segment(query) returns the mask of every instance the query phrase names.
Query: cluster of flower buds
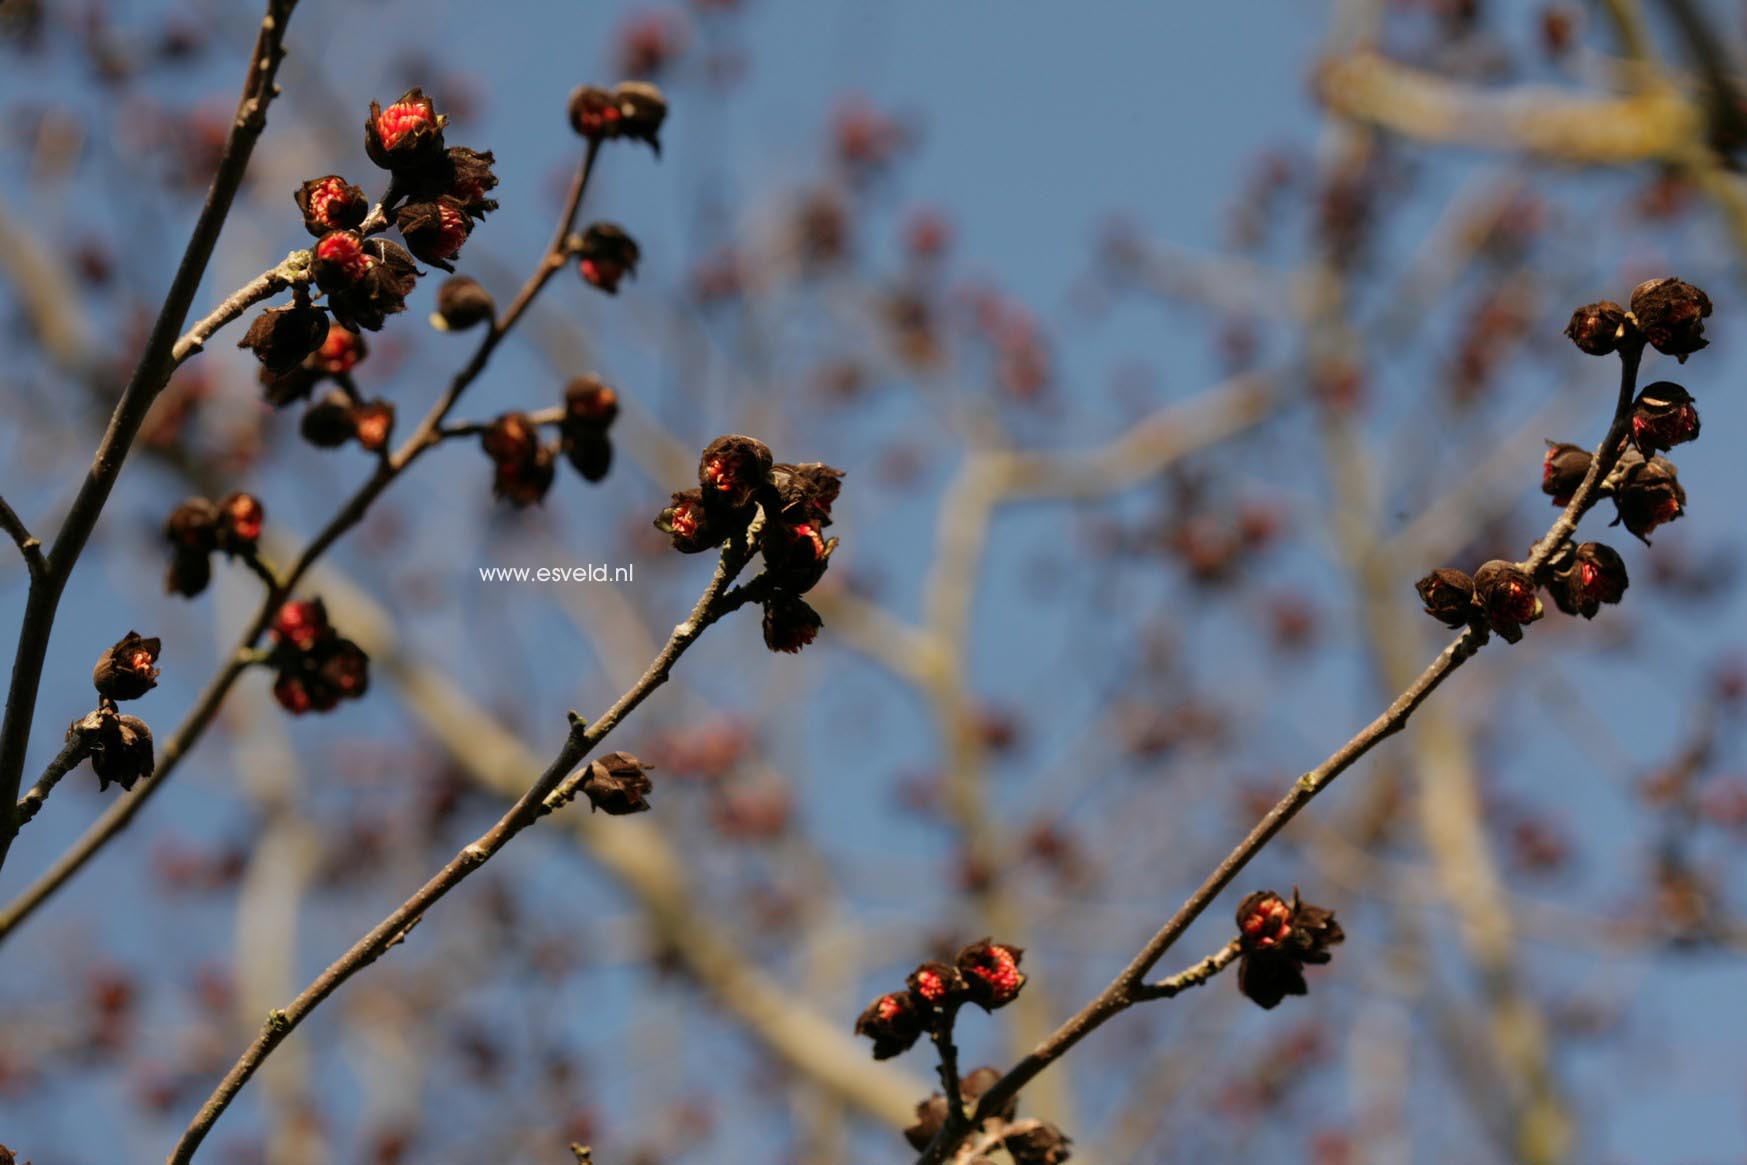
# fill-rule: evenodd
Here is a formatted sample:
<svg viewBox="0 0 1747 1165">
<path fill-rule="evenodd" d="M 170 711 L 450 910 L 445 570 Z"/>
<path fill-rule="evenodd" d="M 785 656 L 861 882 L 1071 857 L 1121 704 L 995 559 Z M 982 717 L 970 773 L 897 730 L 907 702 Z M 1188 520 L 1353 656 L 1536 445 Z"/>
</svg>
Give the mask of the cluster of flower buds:
<svg viewBox="0 0 1747 1165">
<path fill-rule="evenodd" d="M 583 478 L 591 483 L 603 480 L 611 468 L 613 449 L 608 431 L 618 414 L 619 406 L 617 391 L 592 374 L 571 380 L 564 390 L 564 412 L 560 423 L 561 449 L 570 463 Z"/>
<path fill-rule="evenodd" d="M 911 1047 L 921 1035 L 941 1033 L 949 1029 L 958 1008 L 969 1002 L 991 1012 L 1013 1001 L 1027 980 L 1019 968 L 1022 950 L 984 938 L 962 949 L 953 963 L 927 962 L 916 968 L 906 980 L 906 990 L 882 995 L 867 1007 L 856 1020 L 855 1033 L 872 1039 L 875 1060 L 890 1059 Z"/>
<path fill-rule="evenodd" d="M 368 687 L 368 657 L 356 643 L 337 634 L 329 622 L 324 603 L 319 599 L 289 601 L 278 610 L 270 626 L 271 645 L 264 662 L 278 673 L 273 688 L 274 697 L 283 708 L 296 715 L 333 710 L 340 700 L 362 698 Z"/>
<path fill-rule="evenodd" d="M 80 737 L 99 782 L 99 791 L 106 791 L 110 784 L 117 784 L 125 791 L 131 791 L 140 780 L 149 779 L 154 770 L 153 738 L 149 727 L 138 717 L 120 714 L 113 700 L 105 698 L 94 711 L 71 725 L 66 736 L 68 744 Z"/>
<path fill-rule="evenodd" d="M 1545 612 L 1534 579 L 1516 564 L 1494 560 L 1486 563 L 1472 576 L 1453 568 L 1438 568 L 1415 585 L 1427 613 L 1451 628 L 1470 626 L 1495 632 L 1512 644 L 1522 639 L 1522 626 L 1540 619 Z"/>
<path fill-rule="evenodd" d="M 1607 355 L 1639 338 L 1663 354 L 1675 356 L 1683 364 L 1689 355 L 1708 346 L 1702 321 L 1712 315 L 1712 304 L 1701 289 L 1678 279 L 1667 277 L 1642 282 L 1631 293 L 1628 310 L 1611 301 L 1601 301 L 1578 308 L 1568 325 L 1566 334 L 1585 354 Z"/>
<path fill-rule="evenodd" d="M 628 274 L 634 277 L 640 257 L 640 250 L 635 240 L 618 225 L 604 222 L 596 222 L 587 227 L 575 249 L 579 260 L 578 269 L 585 282 L 607 293 L 616 295 L 620 281 Z"/>
<path fill-rule="evenodd" d="M 477 222 L 498 206 L 488 195 L 497 184 L 492 153 L 444 145 L 443 132 L 447 119 L 418 88 L 385 108 L 373 102 L 365 128 L 365 147 L 372 161 L 391 172 L 389 191 L 378 214 L 372 216 L 363 190 L 335 173 L 305 181 L 294 194 L 306 230 L 317 240 L 310 253 L 309 275 L 326 298 L 325 306 L 314 303 L 300 284 L 293 304 L 267 310 L 253 322 L 240 344 L 256 354 L 275 406 L 306 397 L 320 377 L 343 375 L 363 352 L 355 333 L 383 328 L 387 316 L 400 312 L 420 273 L 414 259 L 448 270 Z M 375 236 L 391 213 L 405 246 Z M 349 338 L 329 352 L 330 314 Z"/>
<path fill-rule="evenodd" d="M 569 116 L 572 127 L 578 134 L 594 143 L 620 138 L 647 143 L 656 154 L 660 153 L 659 132 L 667 113 L 667 103 L 659 88 L 647 82 L 632 81 L 622 83 L 611 90 L 585 85 L 574 90 L 569 100 Z"/>
<path fill-rule="evenodd" d="M 192 598 L 204 591 L 211 579 L 211 554 L 220 550 L 229 557 L 255 555 L 264 522 L 264 506 L 254 495 L 236 491 L 216 503 L 203 498 L 191 498 L 176 507 L 165 522 L 163 532 L 172 549 L 172 558 L 165 579 L 166 592 Z"/>
<path fill-rule="evenodd" d="M 1240 954 L 1238 983 L 1241 993 L 1266 1010 L 1275 1007 L 1286 995 L 1306 995 L 1308 990 L 1302 969 L 1306 964 L 1321 965 L 1331 961 L 1330 947 L 1343 941 L 1344 934 L 1331 911 L 1302 902 L 1296 887 L 1290 903 L 1274 892 L 1255 892 L 1244 899 L 1236 913 Z"/>
<path fill-rule="evenodd" d="M 676 492 L 654 523 L 681 553 L 699 553 L 743 534 L 761 507 L 766 517 L 758 539 L 765 566 L 763 578 L 769 589 L 763 603 L 765 643 L 772 651 L 795 652 L 814 640 L 823 621 L 801 597 L 821 580 L 839 540 L 822 536 L 823 529 L 831 524 L 831 510 L 839 492 L 842 471 L 821 463 L 774 463 L 768 446 L 752 437 L 730 435 L 717 438 L 704 449 L 699 466 L 699 488 Z"/>
<path fill-rule="evenodd" d="M 68 728 L 67 742 L 81 736 L 103 791 L 113 782 L 130 791 L 138 780 L 149 778 L 154 768 L 152 735 L 147 725 L 137 717 L 119 714 L 117 702 L 140 698 L 154 687 L 160 672 L 156 665 L 162 645 L 158 638 L 144 638 L 132 630 L 100 656 L 93 669 L 93 684 L 100 697 L 97 709 Z"/>
<path fill-rule="evenodd" d="M 282 408 L 296 401 L 308 398 L 319 384 L 327 380 L 349 385 L 350 373 L 367 354 L 367 345 L 360 334 L 334 322 L 328 327 L 325 337 L 318 347 L 292 368 L 281 373 L 270 372 L 264 364 L 259 373 L 266 401 L 275 408 Z"/>
<path fill-rule="evenodd" d="M 306 441 L 320 448 L 337 448 L 352 440 L 367 451 L 380 454 L 386 450 L 392 435 L 395 413 L 393 404 L 383 399 L 361 400 L 345 388 L 331 390 L 307 409 L 300 422 L 300 432 Z"/>
<path fill-rule="evenodd" d="M 527 413 L 511 412 L 499 417 L 481 432 L 481 446 L 495 465 L 493 491 L 495 496 L 521 509 L 541 502 L 552 485 L 555 473 L 555 455 L 552 447 L 541 442 L 536 422 Z"/>
<path fill-rule="evenodd" d="M 942 1093 L 932 1093 L 929 1098 L 916 1104 L 916 1122 L 904 1130 L 904 1135 L 909 1144 L 919 1152 L 926 1149 L 943 1128 L 950 1107 Z M 961 1095 L 968 1105 L 975 1105 L 981 1098 L 1002 1076 L 996 1067 L 984 1065 L 962 1076 L 960 1083 Z M 990 1115 L 1003 1121 L 1012 1121 L 1017 1114 L 1017 1096 L 1008 1099 L 1001 1109 Z"/>
</svg>

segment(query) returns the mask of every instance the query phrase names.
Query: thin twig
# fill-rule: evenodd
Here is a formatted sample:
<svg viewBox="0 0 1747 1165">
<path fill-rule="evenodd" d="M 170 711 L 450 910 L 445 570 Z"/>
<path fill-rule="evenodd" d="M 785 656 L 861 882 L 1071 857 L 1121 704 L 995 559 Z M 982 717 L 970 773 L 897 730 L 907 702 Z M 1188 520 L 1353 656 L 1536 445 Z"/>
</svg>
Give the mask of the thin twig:
<svg viewBox="0 0 1747 1165">
<path fill-rule="evenodd" d="M 14 820 L 19 828 L 34 818 L 54 788 L 65 775 L 80 764 L 90 752 L 90 740 L 82 725 L 76 725 L 62 751 L 49 763 L 42 775 L 28 793 L 17 804 Z"/>
<path fill-rule="evenodd" d="M 728 587 L 752 555 L 750 541 L 725 548 L 710 582 L 685 621 L 677 625 L 642 677 L 593 723 L 585 725 L 575 714 L 566 742 L 549 766 L 494 826 L 464 848 L 418 890 L 334 962 L 285 1008 L 271 1012 L 261 1034 L 236 1062 L 197 1114 L 169 1157 L 170 1165 L 188 1163 L 208 1132 L 262 1063 L 302 1020 L 351 977 L 368 966 L 404 937 L 424 913 L 547 811 L 544 802 L 617 724 L 667 680 L 674 664 L 707 627 L 726 614 L 731 604 L 724 601 Z"/>
<path fill-rule="evenodd" d="M 178 337 L 265 122 L 268 105 L 276 94 L 275 78 L 283 53 L 283 37 L 297 0 L 269 0 L 251 55 L 239 103 L 206 201 L 140 359 L 119 400 L 84 481 L 47 554 L 48 569 L 32 579 L 21 621 L 11 683 L 0 728 L 0 866 L 16 831 L 13 807 L 27 754 L 39 685 L 60 598 L 76 563 L 98 521 L 145 416 L 175 368 Z"/>
<path fill-rule="evenodd" d="M 1242 949 L 1236 939 L 1184 971 L 1156 982 L 1138 985 L 1132 992 L 1132 998 L 1137 1001 L 1171 998 L 1185 990 L 1203 985 L 1235 961 Z"/>
<path fill-rule="evenodd" d="M 464 391 L 483 371 L 493 350 L 525 312 L 538 293 L 562 266 L 568 251 L 567 242 L 589 182 L 597 152 L 592 142 L 577 170 L 553 241 L 509 308 L 490 327 L 475 353 L 405 443 L 378 463 L 374 472 L 318 533 L 274 586 L 270 587 L 227 662 L 209 682 L 165 746 L 155 776 L 112 804 L 55 863 L 0 912 L 0 943 L 129 824 L 155 792 L 163 786 L 212 721 L 232 686 L 251 661 L 251 652 L 266 631 L 274 615 L 325 552 L 364 517 L 373 503 L 420 455 L 441 441 L 444 422 Z"/>
<path fill-rule="evenodd" d="M 1470 626 L 1443 650 L 1387 709 L 1314 770 L 1305 773 L 1207 877 L 1200 886 L 1107 987 L 1047 1037 L 982 1095 L 970 1122 L 973 1127 L 1002 1108 L 1019 1091 L 1096 1028 L 1149 994 L 1144 977 L 1246 865 L 1321 791 L 1383 741 L 1403 729 L 1415 711 L 1449 675 L 1480 650 L 1489 637 L 1487 631 Z M 1621 382 L 1615 415 L 1585 477 L 1566 508 L 1521 566 L 1532 572 L 1549 559 L 1599 498 L 1599 487 L 1619 457 L 1628 421 L 1642 348 L 1642 338 L 1634 335 L 1620 348 Z M 921 1156 L 917 1165 L 938 1165 L 952 1155 L 957 1142 L 943 1130 Z"/>
<path fill-rule="evenodd" d="M 47 568 L 40 541 L 31 534 L 22 520 L 4 499 L 0 496 L 0 529 L 4 529 L 12 538 L 22 555 L 33 580 L 46 573 Z"/>
</svg>

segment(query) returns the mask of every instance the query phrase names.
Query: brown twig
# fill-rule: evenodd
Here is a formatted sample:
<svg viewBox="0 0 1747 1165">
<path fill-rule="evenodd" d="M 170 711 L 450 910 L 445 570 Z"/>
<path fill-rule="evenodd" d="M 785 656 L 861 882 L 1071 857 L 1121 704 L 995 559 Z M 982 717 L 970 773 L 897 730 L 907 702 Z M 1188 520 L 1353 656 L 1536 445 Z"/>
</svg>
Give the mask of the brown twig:
<svg viewBox="0 0 1747 1165">
<path fill-rule="evenodd" d="M 29 533 L 28 528 L 4 498 L 0 496 L 0 526 L 14 541 L 22 555 L 30 575 L 33 580 L 43 575 L 47 569 L 40 541 Z"/>
<path fill-rule="evenodd" d="M 1318 767 L 1304 774 L 1216 867 L 1201 885 L 1104 990 L 1068 1019 L 983 1094 L 970 1122 L 973 1127 L 994 1113 L 1084 1037 L 1140 999 L 1153 997 L 1144 977 L 1246 865 L 1322 790 L 1386 739 L 1403 729 L 1414 712 L 1450 674 L 1472 657 L 1489 638 L 1487 631 L 1471 626 L 1451 642 L 1383 712 Z M 1567 506 L 1522 566 L 1531 573 L 1553 554 L 1599 497 L 1599 487 L 1619 457 L 1628 420 L 1642 348 L 1641 337 L 1633 336 L 1621 348 L 1621 386 L 1615 414 L 1588 472 Z M 938 1165 L 953 1153 L 957 1142 L 944 1130 L 919 1158 L 919 1165 Z"/>
<path fill-rule="evenodd" d="M 65 775 L 80 764 L 90 754 L 90 740 L 82 722 L 76 725 L 62 751 L 49 763 L 41 777 L 17 804 L 14 818 L 16 826 L 20 828 L 34 818 L 54 788 Z"/>
<path fill-rule="evenodd" d="M 597 149 L 592 141 L 576 172 L 554 239 L 511 305 L 492 324 L 473 355 L 412 434 L 396 451 L 379 461 L 374 472 L 307 545 L 276 585 L 270 587 L 226 664 L 211 679 L 166 744 L 154 777 L 117 801 L 39 877 L 0 912 L 0 943 L 130 823 L 150 797 L 164 784 L 210 724 L 233 685 L 252 660 L 252 653 L 277 611 L 320 558 L 341 537 L 361 521 L 375 501 L 423 453 L 441 442 L 444 422 L 464 391 L 483 372 L 493 351 L 565 261 L 570 236 L 593 170 Z M 295 264 L 295 254 L 280 269 Z"/>
<path fill-rule="evenodd" d="M 544 801 L 564 784 L 568 774 L 631 712 L 667 680 L 674 664 L 707 627 L 739 605 L 727 588 L 753 554 L 751 536 L 724 549 L 712 578 L 686 620 L 678 625 L 640 679 L 591 725 L 572 714 L 571 730 L 563 747 L 541 775 L 492 828 L 464 848 L 418 890 L 334 962 L 285 1008 L 271 1012 L 261 1034 L 237 1061 L 199 1111 L 169 1157 L 170 1165 L 188 1163 L 207 1133 L 266 1058 L 302 1020 L 338 988 L 404 938 L 428 910 L 547 811 Z"/>
<path fill-rule="evenodd" d="M 74 567 L 98 521 L 145 416 L 175 368 L 178 337 L 265 122 L 268 105 L 276 94 L 275 76 L 283 54 L 283 36 L 297 0 L 269 0 L 252 52 L 237 110 L 206 201 L 140 359 L 118 402 L 86 477 L 47 554 L 47 568 L 32 577 L 26 600 L 3 720 L 0 724 L 0 866 L 16 831 L 13 807 L 26 757 L 41 676 L 58 605 Z"/>
</svg>

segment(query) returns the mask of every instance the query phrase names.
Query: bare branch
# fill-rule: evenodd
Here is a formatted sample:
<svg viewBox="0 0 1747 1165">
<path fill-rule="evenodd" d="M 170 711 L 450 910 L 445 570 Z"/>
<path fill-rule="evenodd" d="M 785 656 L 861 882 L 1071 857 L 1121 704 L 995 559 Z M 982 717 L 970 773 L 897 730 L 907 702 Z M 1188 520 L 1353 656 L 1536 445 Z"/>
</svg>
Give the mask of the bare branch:
<svg viewBox="0 0 1747 1165">
<path fill-rule="evenodd" d="M 47 567 L 39 540 L 32 536 L 22 520 L 4 499 L 0 496 L 0 528 L 10 535 L 20 551 L 33 580 L 45 574 Z"/>
</svg>

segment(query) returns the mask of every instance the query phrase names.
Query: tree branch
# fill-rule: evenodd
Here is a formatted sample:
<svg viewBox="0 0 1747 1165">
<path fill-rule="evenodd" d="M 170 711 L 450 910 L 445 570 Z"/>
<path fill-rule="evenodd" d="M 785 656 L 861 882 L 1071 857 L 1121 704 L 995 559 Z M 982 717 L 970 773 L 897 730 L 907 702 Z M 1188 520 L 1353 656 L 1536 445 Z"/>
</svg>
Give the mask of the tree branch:
<svg viewBox="0 0 1747 1165">
<path fill-rule="evenodd" d="M 574 716 L 565 745 L 536 781 L 489 830 L 457 853 L 441 870 L 326 969 L 284 1009 L 271 1012 L 261 1034 L 236 1062 L 197 1114 L 171 1154 L 168 1165 L 186 1165 L 211 1128 L 263 1062 L 297 1025 L 344 983 L 404 938 L 425 912 L 504 847 L 513 838 L 549 811 L 543 802 L 563 784 L 567 775 L 632 711 L 666 681 L 675 663 L 706 628 L 723 616 L 732 605 L 723 601 L 727 588 L 753 554 L 751 538 L 724 549 L 711 580 L 685 621 L 678 625 L 640 679 L 591 725 Z"/>
<path fill-rule="evenodd" d="M 20 828 L 34 818 L 54 788 L 64 776 L 83 761 L 90 752 L 90 742 L 82 723 L 76 724 L 64 748 L 49 764 L 43 774 L 32 788 L 17 804 L 14 821 Z"/>
<path fill-rule="evenodd" d="M 276 94 L 275 76 L 284 54 L 282 37 L 297 0 L 270 0 L 252 51 L 237 110 L 206 201 L 139 362 L 121 396 L 86 477 L 47 554 L 48 568 L 33 579 L 26 600 L 0 735 L 0 866 L 16 832 L 13 807 L 26 757 L 43 666 L 60 599 L 74 567 L 99 518 L 145 416 L 175 368 L 177 339 L 265 122 L 267 107 Z"/>
<path fill-rule="evenodd" d="M 42 577 L 47 569 L 40 541 L 31 534 L 22 520 L 4 499 L 0 496 L 0 527 L 12 538 L 22 555 L 32 580 Z"/>
</svg>

